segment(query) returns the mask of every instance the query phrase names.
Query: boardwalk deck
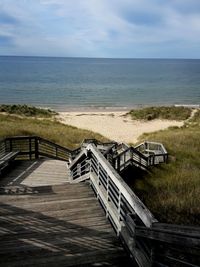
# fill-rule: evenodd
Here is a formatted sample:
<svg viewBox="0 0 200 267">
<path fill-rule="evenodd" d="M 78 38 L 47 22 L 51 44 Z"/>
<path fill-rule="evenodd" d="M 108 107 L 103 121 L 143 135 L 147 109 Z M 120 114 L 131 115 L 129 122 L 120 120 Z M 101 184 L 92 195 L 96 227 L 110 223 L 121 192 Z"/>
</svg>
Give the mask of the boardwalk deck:
<svg viewBox="0 0 200 267">
<path fill-rule="evenodd" d="M 0 197 L 0 266 L 108 266 L 129 266 L 128 259 L 104 213 L 88 184 L 69 184 L 64 170 L 65 166 L 63 162 L 55 161 L 22 162 L 15 166 L 16 168 L 1 179 L 1 186 L 4 186 L 5 190 L 2 189 Z M 22 186 L 22 190 L 15 190 L 16 188 L 20 189 Z"/>
<path fill-rule="evenodd" d="M 2 176 L 0 180 L 0 186 L 5 185 L 14 185 L 37 186 L 54 185 L 61 184 L 65 183 L 69 181 L 68 177 L 67 172 L 66 162 L 58 160 L 47 159 L 45 160 L 38 160 L 16 161 L 14 167 L 7 173 Z"/>
</svg>

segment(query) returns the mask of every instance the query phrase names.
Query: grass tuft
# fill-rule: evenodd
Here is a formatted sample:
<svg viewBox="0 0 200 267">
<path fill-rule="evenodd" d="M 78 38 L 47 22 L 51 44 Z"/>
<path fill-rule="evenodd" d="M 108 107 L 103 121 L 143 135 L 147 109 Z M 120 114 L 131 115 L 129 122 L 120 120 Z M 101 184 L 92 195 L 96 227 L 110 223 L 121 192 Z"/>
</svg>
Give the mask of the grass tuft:
<svg viewBox="0 0 200 267">
<path fill-rule="evenodd" d="M 20 115 L 20 116 L 35 117 L 42 117 L 48 118 L 52 117 L 57 114 L 55 111 L 48 109 L 37 108 L 33 106 L 23 105 L 0 105 L 0 112 L 11 114 Z"/>
<path fill-rule="evenodd" d="M 162 106 L 160 107 L 147 107 L 147 108 L 131 110 L 127 115 L 130 115 L 132 119 L 140 120 L 144 120 L 146 121 L 150 120 L 159 119 L 178 120 L 185 120 L 189 118 L 191 114 L 192 110 L 191 108 L 183 107 L 177 107 L 173 106 L 169 107 Z"/>
</svg>

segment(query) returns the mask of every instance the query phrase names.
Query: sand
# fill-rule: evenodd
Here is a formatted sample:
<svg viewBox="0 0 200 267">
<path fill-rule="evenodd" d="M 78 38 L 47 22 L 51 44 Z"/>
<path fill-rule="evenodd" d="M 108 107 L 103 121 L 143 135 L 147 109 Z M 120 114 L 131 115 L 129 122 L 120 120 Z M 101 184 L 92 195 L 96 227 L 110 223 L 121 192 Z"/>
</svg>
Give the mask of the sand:
<svg viewBox="0 0 200 267">
<path fill-rule="evenodd" d="M 125 117 L 126 112 L 123 111 L 105 112 L 100 111 L 96 112 L 76 112 L 60 112 L 57 117 L 60 122 L 80 128 L 90 130 L 101 134 L 106 137 L 110 139 L 118 142 L 133 143 L 137 142 L 139 136 L 143 134 L 143 133 L 147 133 L 156 131 L 168 128 L 170 126 L 177 126 L 179 127 L 183 125 L 183 122 L 178 121 L 162 120 L 154 120 L 145 122 L 143 121 L 132 120 L 130 117 Z"/>
</svg>

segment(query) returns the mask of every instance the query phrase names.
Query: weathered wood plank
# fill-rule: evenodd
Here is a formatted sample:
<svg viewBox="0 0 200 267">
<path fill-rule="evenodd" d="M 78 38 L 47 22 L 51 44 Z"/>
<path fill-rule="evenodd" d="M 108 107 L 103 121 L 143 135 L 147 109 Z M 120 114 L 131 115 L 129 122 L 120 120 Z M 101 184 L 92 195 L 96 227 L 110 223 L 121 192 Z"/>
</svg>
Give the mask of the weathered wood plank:
<svg viewBox="0 0 200 267">
<path fill-rule="evenodd" d="M 11 185 L 19 185 L 32 186 L 30 187 L 36 186 L 40 186 L 62 184 L 69 181 L 67 170 L 66 162 L 57 160 L 50 160 L 26 161 L 21 162 L 16 160 L 14 168 L 1 177 L 0 184 L 0 186 Z"/>
<path fill-rule="evenodd" d="M 26 174 L 17 186 L 6 186 L 0 190 L 0 227 L 0 236 L 1 240 L 0 253 L 0 266 L 7 266 L 11 267 L 22 266 L 93 266 L 97 264 L 101 266 L 122 266 L 122 262 L 127 261 L 126 255 L 108 220 L 106 218 L 104 212 L 89 185 L 90 184 L 72 184 L 66 183 L 58 185 L 38 186 L 31 187 L 21 185 L 25 180 L 29 182 Z M 54 173 L 50 160 L 45 164 L 37 164 L 29 172 L 33 171 L 32 179 L 38 177 L 38 181 L 49 177 L 50 183 L 53 179 Z M 19 164 L 20 168 L 15 173 L 20 174 L 21 171 L 31 166 L 27 163 Z M 65 166 L 59 163 L 61 170 L 56 178 L 57 182 L 62 177 Z M 11 174 L 8 180 L 14 178 L 14 173 Z M 51 166 L 49 169 L 51 173 L 48 177 L 48 165 Z M 125 266 L 130 266 L 128 261 Z"/>
</svg>

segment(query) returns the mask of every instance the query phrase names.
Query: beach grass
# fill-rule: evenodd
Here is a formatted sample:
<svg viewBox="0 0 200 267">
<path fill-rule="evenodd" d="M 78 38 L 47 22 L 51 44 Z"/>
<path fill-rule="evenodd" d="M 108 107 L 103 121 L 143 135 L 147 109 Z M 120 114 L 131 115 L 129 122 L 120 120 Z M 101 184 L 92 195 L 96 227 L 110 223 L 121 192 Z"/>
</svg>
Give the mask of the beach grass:
<svg viewBox="0 0 200 267">
<path fill-rule="evenodd" d="M 156 167 L 152 167 L 150 171 L 141 179 L 139 178 L 134 180 L 132 184 L 134 191 L 144 202 L 154 215 L 162 222 L 183 224 L 200 225 L 200 149 L 200 110 L 195 113 L 194 117 L 181 128 L 175 127 L 153 133 L 143 134 L 140 139 L 140 141 L 148 140 L 151 141 L 157 141 L 163 143 L 169 153 L 169 162 Z"/>
<path fill-rule="evenodd" d="M 49 118 L 54 116 L 58 114 L 54 111 L 50 109 L 38 108 L 33 106 L 23 105 L 17 104 L 19 105 L 8 105 L 2 104 L 4 105 L 0 105 L 0 112 L 6 113 L 9 114 L 13 114 L 22 116 L 35 117 Z"/>
<path fill-rule="evenodd" d="M 55 120 L 31 118 L 14 116 L 15 115 L 4 114 L 0 114 L 0 138 L 3 138 L 11 136 L 19 136 L 36 135 L 47 139 L 51 141 L 61 145 L 72 149 L 78 147 L 85 138 L 95 138 L 102 141 L 106 141 L 107 139 L 100 135 L 100 134 L 85 130 L 82 130 L 71 126 L 65 125 Z"/>
<path fill-rule="evenodd" d="M 132 119 L 137 120 L 145 120 L 145 121 L 149 120 L 160 119 L 175 120 L 179 121 L 188 119 L 190 117 L 192 110 L 192 109 L 187 107 L 183 107 L 169 106 L 170 107 L 164 106 L 156 107 L 148 107 L 140 109 L 134 109 L 127 113 L 127 115 L 130 115 Z"/>
</svg>

